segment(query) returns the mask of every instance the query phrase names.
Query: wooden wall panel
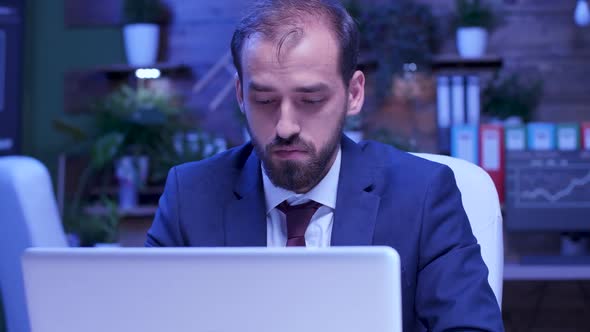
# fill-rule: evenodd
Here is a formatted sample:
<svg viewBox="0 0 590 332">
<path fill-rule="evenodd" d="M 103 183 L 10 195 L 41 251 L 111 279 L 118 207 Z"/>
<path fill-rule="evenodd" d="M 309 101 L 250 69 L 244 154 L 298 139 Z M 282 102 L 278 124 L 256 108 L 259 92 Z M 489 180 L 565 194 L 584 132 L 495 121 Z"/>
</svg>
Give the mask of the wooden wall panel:
<svg viewBox="0 0 590 332">
<path fill-rule="evenodd" d="M 491 34 L 488 53 L 503 56 L 506 70 L 515 71 L 532 72 L 539 75 L 545 82 L 545 93 L 535 119 L 545 121 L 574 120 L 578 121 L 590 119 L 590 97 L 590 51 L 590 29 L 577 27 L 573 21 L 574 1 L 534 0 L 493 0 L 504 20 L 504 24 Z M 176 20 L 178 27 L 171 36 L 171 57 L 176 61 L 189 61 L 207 68 L 227 49 L 234 25 L 247 5 L 248 1 L 200 1 L 196 2 L 175 0 L 169 0 L 177 15 Z M 435 14 L 441 19 L 440 24 L 441 29 L 451 31 L 449 17 L 453 8 L 454 0 L 416 0 L 419 2 L 431 5 Z M 441 52 L 447 54 L 456 54 L 454 34 L 450 33 L 448 39 L 444 41 Z M 364 3 L 377 2 L 380 0 L 369 0 Z"/>
<path fill-rule="evenodd" d="M 91 0 L 65 0 L 64 5 L 64 19 L 66 27 L 87 26 L 116 25 L 121 24 L 121 18 L 122 0 L 103 0 L 99 1 Z"/>
<path fill-rule="evenodd" d="M 572 0 L 563 1 L 547 0 L 492 0 L 501 13 L 504 24 L 491 34 L 488 52 L 503 57 L 505 69 L 511 71 L 531 72 L 539 75 L 545 81 L 545 92 L 535 116 L 536 121 L 581 121 L 590 119 L 590 28 L 582 28 L 575 25 L 573 15 L 576 1 Z M 435 13 L 440 17 L 447 17 L 454 1 L 450 0 L 418 0 L 432 6 Z M 441 49 L 443 53 L 456 53 L 454 37 L 452 33 Z M 442 19 L 441 24 L 443 28 L 448 28 L 449 22 Z"/>
<path fill-rule="evenodd" d="M 194 22 L 217 22 L 225 20 L 236 21 L 243 15 L 248 6 L 250 1 L 246 0 L 221 0 L 217 1 L 201 0 L 192 0 L 188 1 L 174 0 L 162 0 L 162 3 L 171 11 L 173 24 L 184 24 Z M 64 0 L 64 18 L 66 26 L 72 27 L 79 26 L 97 26 L 120 25 L 122 22 L 122 16 L 123 0 Z"/>
<path fill-rule="evenodd" d="M 245 0 L 221 0 L 217 1 L 207 0 L 193 1 L 171 0 L 166 0 L 172 10 L 173 10 L 175 23 L 180 24 L 199 22 L 211 22 L 218 23 L 237 22 L 243 16 L 251 1 Z"/>
<path fill-rule="evenodd" d="M 183 25 L 179 25 L 171 27 L 171 33 L 169 37 L 169 57 L 171 62 L 181 62 L 196 65 L 211 65 L 229 51 L 231 38 L 235 27 L 235 22 L 229 23 L 204 22 L 202 23 L 194 23 Z"/>
<path fill-rule="evenodd" d="M 545 95 L 534 119 L 545 121 L 573 120 L 580 121 L 590 119 L 590 82 L 590 29 L 577 27 L 573 22 L 574 0 L 561 1 L 549 0 L 490 0 L 498 9 L 504 21 L 503 25 L 491 34 L 488 53 L 503 57 L 506 70 L 530 72 L 540 75 L 545 81 Z M 202 0 L 196 1 L 164 0 L 171 11 L 173 17 L 167 38 L 167 61 L 187 64 L 195 70 L 195 76 L 199 77 L 229 50 L 229 44 L 234 27 L 252 0 Z M 428 4 L 439 19 L 442 35 L 449 37 L 443 41 L 440 53 L 445 54 L 456 54 L 454 34 L 448 19 L 453 10 L 454 0 L 415 0 L 421 3 Z M 94 1 L 90 0 L 66 0 L 66 10 L 75 11 L 82 17 L 90 12 L 99 17 L 101 12 L 119 10 L 121 0 Z M 114 13 L 109 24 L 115 24 L 121 18 Z M 365 0 L 366 5 L 388 0 Z M 207 95 L 198 97 L 207 99 Z"/>
</svg>

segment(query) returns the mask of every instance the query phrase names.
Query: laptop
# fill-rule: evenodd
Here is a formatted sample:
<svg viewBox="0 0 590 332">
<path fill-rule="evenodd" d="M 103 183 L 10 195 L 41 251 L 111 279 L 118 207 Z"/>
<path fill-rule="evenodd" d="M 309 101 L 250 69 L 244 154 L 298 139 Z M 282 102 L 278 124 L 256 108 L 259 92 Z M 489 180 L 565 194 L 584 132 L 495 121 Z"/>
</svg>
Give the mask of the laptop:
<svg viewBox="0 0 590 332">
<path fill-rule="evenodd" d="M 53 248 L 32 248 L 25 252 L 22 261 L 30 321 L 33 332 L 106 332 L 130 331 L 253 332 L 357 332 L 361 331 L 382 332 L 402 332 L 400 259 L 396 251 L 388 247 L 332 247 L 323 249 L 299 248 Z"/>
</svg>

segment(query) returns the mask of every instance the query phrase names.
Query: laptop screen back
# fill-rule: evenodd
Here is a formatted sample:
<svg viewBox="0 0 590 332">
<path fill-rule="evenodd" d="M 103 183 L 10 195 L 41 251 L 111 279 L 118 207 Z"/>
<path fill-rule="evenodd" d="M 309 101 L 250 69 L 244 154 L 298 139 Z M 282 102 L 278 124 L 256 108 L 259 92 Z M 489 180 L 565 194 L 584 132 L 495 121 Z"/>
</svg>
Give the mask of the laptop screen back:
<svg viewBox="0 0 590 332">
<path fill-rule="evenodd" d="M 401 332 L 401 301 L 399 256 L 393 249 L 384 247 L 335 247 L 324 249 L 292 248 L 210 248 L 46 249 L 29 249 L 22 258 L 31 327 L 36 332 L 55 331 L 69 332 L 120 331 L 277 332 L 324 331 L 353 332 L 364 331 Z"/>
</svg>

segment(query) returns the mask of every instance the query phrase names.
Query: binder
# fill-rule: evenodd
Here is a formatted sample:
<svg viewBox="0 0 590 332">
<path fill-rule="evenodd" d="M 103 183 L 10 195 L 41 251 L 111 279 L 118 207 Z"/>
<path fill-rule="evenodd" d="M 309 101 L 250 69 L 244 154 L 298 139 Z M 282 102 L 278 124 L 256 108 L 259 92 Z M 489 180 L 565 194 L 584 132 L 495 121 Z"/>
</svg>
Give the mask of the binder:
<svg viewBox="0 0 590 332">
<path fill-rule="evenodd" d="M 448 154 L 450 151 L 450 137 L 451 115 L 451 103 L 450 80 L 449 76 L 439 76 L 437 79 L 437 116 L 438 138 L 439 153 Z"/>
<path fill-rule="evenodd" d="M 553 150 L 556 148 L 555 129 L 555 125 L 550 123 L 544 123 L 536 122 L 534 123 L 529 123 L 527 126 L 527 144 L 530 150 L 538 151 L 542 151 Z"/>
<path fill-rule="evenodd" d="M 445 76 L 439 76 L 437 79 L 437 123 L 438 127 L 443 128 L 449 128 L 451 124 L 451 111 L 450 88 L 450 82 L 449 77 Z"/>
<path fill-rule="evenodd" d="M 472 125 L 454 125 L 451 129 L 451 156 L 471 162 L 477 165 L 478 163 L 478 126 Z"/>
<path fill-rule="evenodd" d="M 452 123 L 454 125 L 460 125 L 466 123 L 465 118 L 465 94 L 463 80 L 463 76 L 453 76 L 452 79 L 451 95 Z"/>
<path fill-rule="evenodd" d="M 582 149 L 586 150 L 590 150 L 590 122 L 585 122 L 581 124 L 582 142 Z"/>
<path fill-rule="evenodd" d="M 561 151 L 574 151 L 579 150 L 580 146 L 580 128 L 578 124 L 574 123 L 570 123 L 568 124 L 558 124 L 556 131 L 557 149 Z"/>
<path fill-rule="evenodd" d="M 479 77 L 475 76 L 467 76 L 467 81 L 466 96 L 467 124 L 478 125 L 480 121 L 480 86 Z"/>
<path fill-rule="evenodd" d="M 504 203 L 505 180 L 504 131 L 502 125 L 492 124 L 480 125 L 479 137 L 480 165 L 484 170 L 486 170 L 492 179 L 496 187 L 500 202 Z"/>
<path fill-rule="evenodd" d="M 505 128 L 505 151 L 525 151 L 527 148 L 526 140 L 527 142 L 526 131 L 526 126 L 509 126 Z"/>
</svg>

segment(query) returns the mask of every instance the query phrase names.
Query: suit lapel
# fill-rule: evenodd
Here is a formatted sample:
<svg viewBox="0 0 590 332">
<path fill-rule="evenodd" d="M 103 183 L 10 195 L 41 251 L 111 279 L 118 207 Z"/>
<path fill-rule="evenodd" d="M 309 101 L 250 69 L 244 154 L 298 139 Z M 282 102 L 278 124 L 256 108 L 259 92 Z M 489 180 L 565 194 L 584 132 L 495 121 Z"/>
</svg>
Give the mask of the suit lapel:
<svg viewBox="0 0 590 332">
<path fill-rule="evenodd" d="M 343 136 L 342 145 L 342 158 L 337 197 L 331 241 L 331 246 L 372 245 L 373 237 L 380 200 L 379 196 L 371 192 L 374 186 L 375 174 L 375 169 L 370 160 L 365 160 L 360 146 Z"/>
<path fill-rule="evenodd" d="M 234 191 L 235 199 L 231 200 L 226 207 L 224 218 L 225 222 L 225 246 L 241 247 L 262 246 L 267 246 L 266 211 L 264 194 L 262 184 L 259 159 L 253 151 L 247 160 L 245 165 L 240 174 Z"/>
</svg>

